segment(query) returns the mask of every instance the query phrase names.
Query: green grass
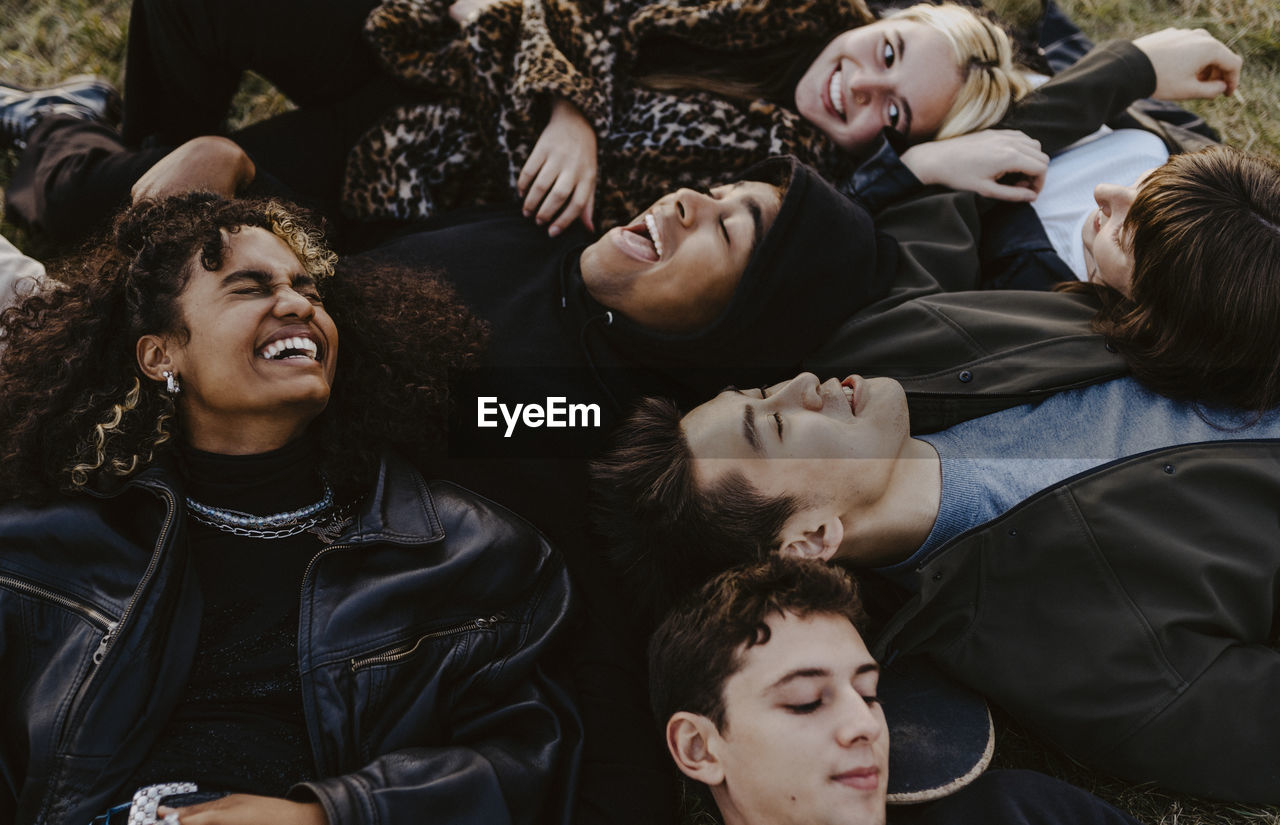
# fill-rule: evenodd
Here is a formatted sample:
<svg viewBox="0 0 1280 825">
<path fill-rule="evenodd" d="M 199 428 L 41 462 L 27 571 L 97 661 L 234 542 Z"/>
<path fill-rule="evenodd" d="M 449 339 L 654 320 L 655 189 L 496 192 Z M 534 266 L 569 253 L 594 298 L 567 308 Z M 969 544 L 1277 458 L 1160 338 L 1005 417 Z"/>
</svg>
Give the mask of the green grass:
<svg viewBox="0 0 1280 825">
<path fill-rule="evenodd" d="M 1227 144 L 1280 157 L 1280 5 L 1274 0 L 1058 0 L 1063 7 L 1094 40 L 1138 35 L 1172 25 L 1206 28 L 1246 58 L 1240 93 L 1234 98 L 1189 105 L 1220 130 Z M 0 79 L 26 86 L 48 85 L 70 75 L 91 72 L 121 84 L 130 4 L 125 0 L 0 0 Z M 1003 718 L 1000 722 L 996 765 L 1032 767 L 1072 781 L 1130 811 L 1137 818 L 1152 825 L 1222 825 L 1244 823 L 1280 825 L 1280 809 L 1208 802 L 1134 786 L 1094 773 L 1037 741 Z M 242 87 L 229 123 L 234 127 L 282 110 L 288 104 L 263 80 L 250 77 Z M 0 153 L 0 186 L 7 184 L 15 159 L 13 153 Z M 17 228 L 3 224 L 0 231 L 21 245 L 29 242 Z M 687 817 L 687 821 L 708 821 L 705 817 Z"/>
</svg>

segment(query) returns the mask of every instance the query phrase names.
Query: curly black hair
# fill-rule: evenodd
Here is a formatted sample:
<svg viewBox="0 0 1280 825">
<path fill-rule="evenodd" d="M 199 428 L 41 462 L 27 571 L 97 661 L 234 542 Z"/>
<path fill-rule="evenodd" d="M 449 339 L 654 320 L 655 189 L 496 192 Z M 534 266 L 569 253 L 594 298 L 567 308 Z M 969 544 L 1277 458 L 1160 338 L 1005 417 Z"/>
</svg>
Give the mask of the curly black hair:
<svg viewBox="0 0 1280 825">
<path fill-rule="evenodd" d="M 196 264 L 216 271 L 226 253 L 226 235 L 247 227 L 267 228 L 286 243 L 317 282 L 343 345 L 328 406 L 311 426 L 320 447 L 322 468 L 337 491 L 351 495 L 369 485 L 382 450 L 397 450 L 420 463 L 444 451 L 449 375 L 478 364 L 486 333 L 483 323 L 463 309 L 450 286 L 430 273 L 382 267 L 340 267 L 306 214 L 292 205 L 270 200 L 228 200 L 204 192 L 139 203 L 121 214 L 106 237 L 51 273 L 53 279 L 0 314 L 0 477 L 0 500 L 46 501 L 58 493 L 109 489 L 165 456 L 174 447 L 173 428 L 177 413 L 171 397 L 139 370 L 136 343 L 143 334 L 188 335 L 177 303 Z"/>
</svg>

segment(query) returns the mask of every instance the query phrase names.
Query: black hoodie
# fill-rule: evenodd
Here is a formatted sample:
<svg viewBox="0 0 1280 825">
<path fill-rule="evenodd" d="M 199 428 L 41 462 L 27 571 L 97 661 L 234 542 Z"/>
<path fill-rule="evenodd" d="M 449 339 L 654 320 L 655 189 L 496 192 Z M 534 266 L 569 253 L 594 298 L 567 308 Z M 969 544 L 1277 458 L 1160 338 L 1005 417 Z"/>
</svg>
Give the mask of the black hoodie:
<svg viewBox="0 0 1280 825">
<path fill-rule="evenodd" d="M 453 452 L 468 455 L 586 458 L 601 449 L 603 436 L 643 395 L 666 395 L 688 405 L 699 402 L 729 383 L 750 386 L 794 376 L 803 358 L 827 339 L 852 314 L 890 292 L 899 260 L 896 243 L 875 229 L 868 214 L 806 166 L 787 156 L 752 166 L 740 178 L 772 182 L 786 187 L 777 217 L 756 248 L 727 307 L 707 327 L 688 333 L 660 332 L 643 327 L 594 300 L 582 279 L 578 260 L 591 237 L 577 225 L 554 240 L 515 209 L 482 208 L 448 216 L 360 257 L 437 270 L 455 284 L 463 301 L 492 326 L 485 368 L 459 388 L 457 408 L 461 415 Z M 508 405 L 546 402 L 549 397 L 566 398 L 566 403 L 597 404 L 601 410 L 600 426 L 584 430 L 517 427 L 508 438 L 501 414 L 490 415 L 500 426 L 478 428 L 479 399 L 488 396 Z"/>
<path fill-rule="evenodd" d="M 666 393 L 692 404 L 728 382 L 774 381 L 793 375 L 802 357 L 827 338 L 851 313 L 889 292 L 897 259 L 895 243 L 875 232 L 867 214 L 805 167 L 783 158 L 754 167 L 745 177 L 785 183 L 787 190 L 774 223 L 753 254 L 728 307 L 707 328 L 684 335 L 648 331 L 593 300 L 580 276 L 579 257 L 592 238 L 577 225 L 554 240 L 516 209 L 479 209 L 440 217 L 418 231 L 364 255 L 353 271 L 381 262 L 435 269 L 454 283 L 463 301 L 492 326 L 486 366 L 454 388 L 458 416 L 450 440 L 454 458 L 445 475 L 517 511 L 545 532 L 564 553 L 589 617 L 574 640 L 580 708 L 588 734 L 580 787 L 584 805 L 619 806 L 648 812 L 654 821 L 667 820 L 669 759 L 653 743 L 643 687 L 643 639 L 621 611 L 618 582 L 596 547 L 586 523 L 587 458 L 604 448 L 606 435 L 641 394 Z M 583 429 L 518 427 L 508 439 L 501 415 L 493 428 L 477 427 L 479 399 L 489 396 L 504 404 L 545 403 L 552 397 L 601 407 L 601 426 Z"/>
<path fill-rule="evenodd" d="M 666 333 L 647 329 L 617 313 L 584 335 L 584 355 L 601 369 L 607 388 L 623 407 L 644 395 L 664 395 L 686 406 L 702 402 L 729 383 L 747 387 L 794 377 L 804 357 L 820 346 L 851 315 L 889 293 L 899 262 L 897 243 L 876 230 L 866 210 L 837 191 L 809 167 L 790 157 L 777 157 L 746 169 L 740 179 L 769 181 L 786 187 L 777 217 L 754 252 L 728 305 L 708 326 L 688 333 Z"/>
</svg>

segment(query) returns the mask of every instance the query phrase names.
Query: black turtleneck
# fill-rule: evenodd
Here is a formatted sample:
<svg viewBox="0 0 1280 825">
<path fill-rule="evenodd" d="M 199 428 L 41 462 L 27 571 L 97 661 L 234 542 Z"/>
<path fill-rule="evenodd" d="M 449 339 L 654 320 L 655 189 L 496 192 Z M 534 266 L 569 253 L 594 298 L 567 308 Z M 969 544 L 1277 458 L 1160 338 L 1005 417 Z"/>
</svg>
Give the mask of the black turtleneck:
<svg viewBox="0 0 1280 825">
<path fill-rule="evenodd" d="M 137 787 L 158 782 L 194 781 L 204 790 L 283 796 L 292 784 L 314 777 L 314 768 L 304 720 L 297 663 L 297 635 L 301 587 L 307 565 L 323 545 L 311 532 L 280 539 L 254 539 L 225 533 L 187 517 L 188 546 L 200 585 L 203 607 L 197 652 L 185 691 L 148 756 L 121 792 L 127 798 Z M 313 444 L 305 438 L 272 452 L 247 456 L 226 456 L 184 448 L 179 456 L 187 496 L 203 504 L 263 516 L 297 509 L 320 500 L 322 491 Z"/>
</svg>

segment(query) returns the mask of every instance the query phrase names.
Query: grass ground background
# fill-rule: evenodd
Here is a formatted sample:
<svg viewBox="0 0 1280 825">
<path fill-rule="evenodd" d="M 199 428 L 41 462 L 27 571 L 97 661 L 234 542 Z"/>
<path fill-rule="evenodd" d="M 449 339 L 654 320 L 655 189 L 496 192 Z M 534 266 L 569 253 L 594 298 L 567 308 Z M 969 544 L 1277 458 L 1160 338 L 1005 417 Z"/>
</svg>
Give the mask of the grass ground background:
<svg viewBox="0 0 1280 825">
<path fill-rule="evenodd" d="M 1086 33 L 1098 41 L 1113 37 L 1130 37 L 1169 26 L 1204 27 L 1246 58 L 1240 93 L 1236 97 L 1189 105 L 1220 130 L 1227 144 L 1280 157 L 1280 4 L 1273 0 L 1057 0 Z M 93 73 L 122 84 L 129 0 L 0 0 L 0 81 L 29 86 L 46 85 L 73 74 Z M 1061 776 L 1112 801 L 1150 825 L 1198 825 L 1236 823 L 1280 825 L 1279 809 L 1213 803 L 1131 786 L 1091 772 L 1041 744 L 1006 720 L 1000 720 L 996 764 L 1035 768 Z M 281 109 L 287 103 L 264 81 L 249 77 L 237 99 L 231 125 L 241 125 Z M 37 248 L 14 226 L 2 225 L 4 234 L 37 254 L 48 254 Z M 0 188 L 7 184 L 16 157 L 11 153 L 0 153 Z M 1018 0 L 991 0 L 993 5 Z"/>
</svg>

